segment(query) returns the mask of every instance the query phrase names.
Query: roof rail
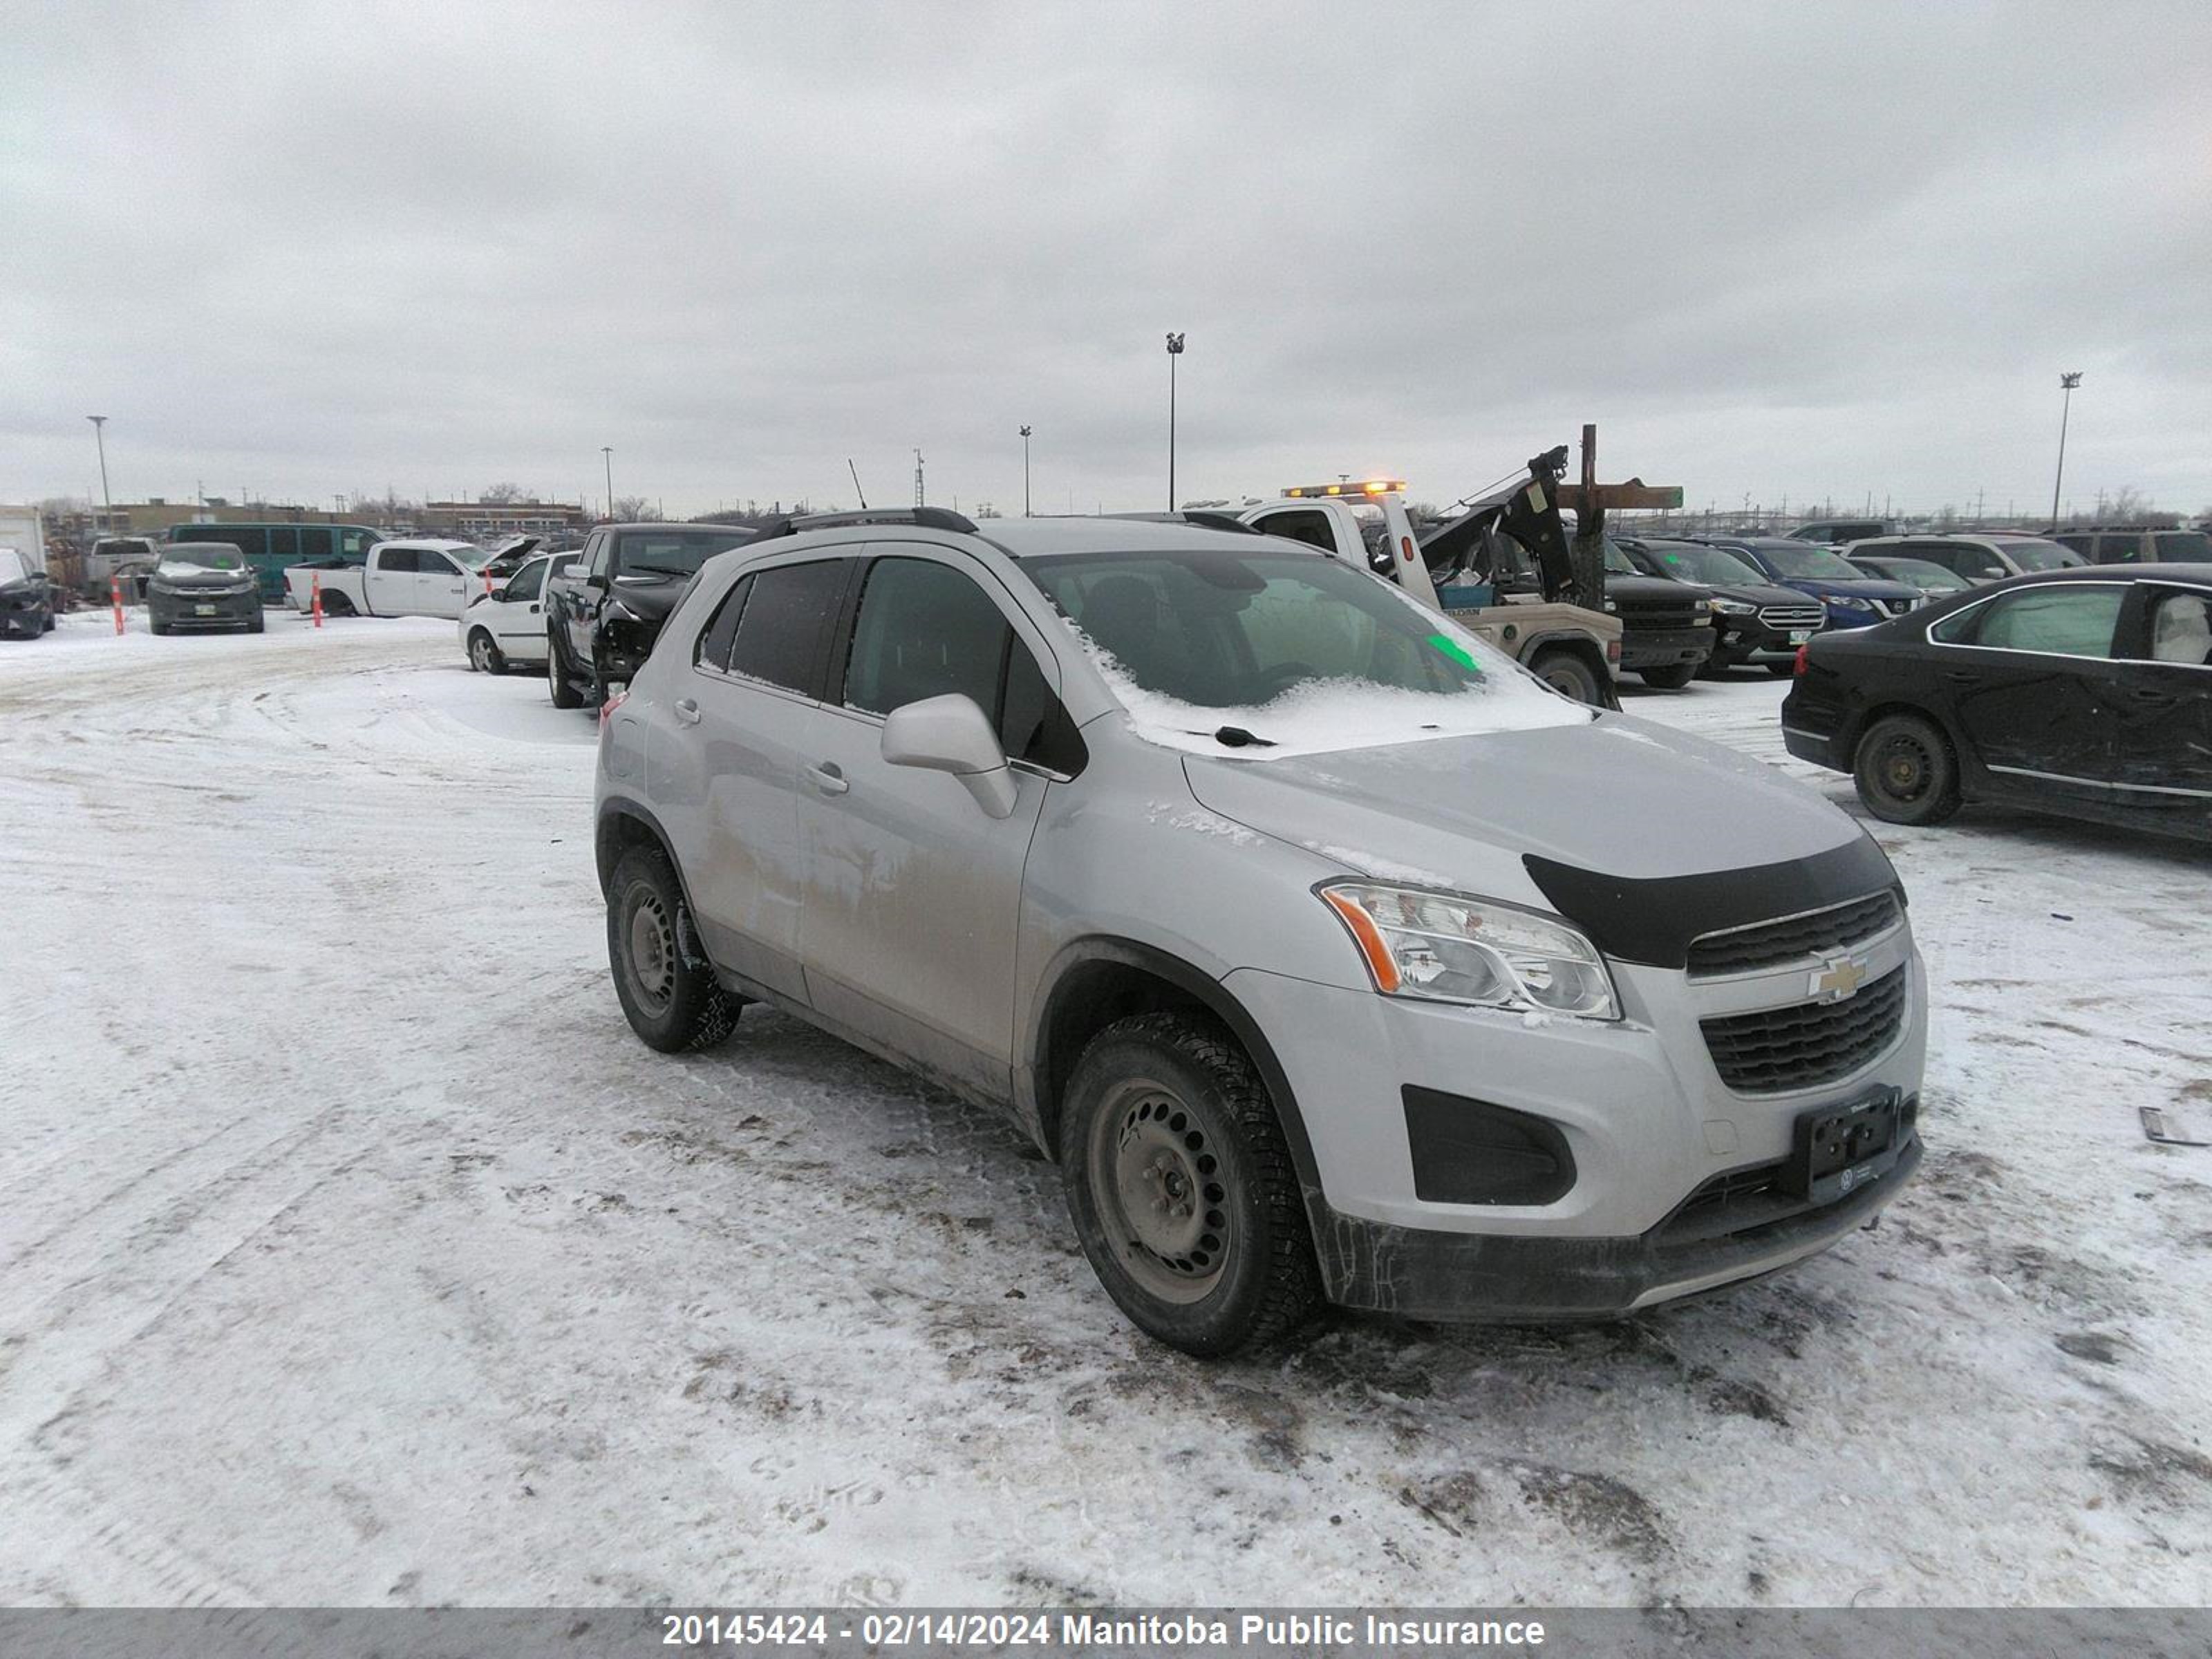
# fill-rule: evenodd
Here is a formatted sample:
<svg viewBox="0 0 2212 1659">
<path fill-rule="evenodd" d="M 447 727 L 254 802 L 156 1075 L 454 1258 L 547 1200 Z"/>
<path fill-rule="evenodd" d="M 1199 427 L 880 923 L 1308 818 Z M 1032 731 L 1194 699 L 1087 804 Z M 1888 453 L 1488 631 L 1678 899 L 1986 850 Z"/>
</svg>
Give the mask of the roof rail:
<svg viewBox="0 0 2212 1659">
<path fill-rule="evenodd" d="M 868 526 L 911 526 L 969 534 L 978 533 L 978 526 L 964 515 L 946 509 L 921 506 L 787 516 L 766 526 L 753 539 L 757 542 L 814 530 Z"/>
</svg>

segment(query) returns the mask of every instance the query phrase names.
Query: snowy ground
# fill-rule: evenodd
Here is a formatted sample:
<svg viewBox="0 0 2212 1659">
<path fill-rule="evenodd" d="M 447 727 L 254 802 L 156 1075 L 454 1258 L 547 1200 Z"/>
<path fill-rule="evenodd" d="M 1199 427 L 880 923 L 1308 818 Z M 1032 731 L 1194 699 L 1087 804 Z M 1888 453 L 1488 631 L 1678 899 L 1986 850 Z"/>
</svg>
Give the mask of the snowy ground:
<svg viewBox="0 0 2212 1659">
<path fill-rule="evenodd" d="M 1924 1173 L 1883 1224 L 1783 1279 L 1609 1328 L 1452 1331 L 1334 1319 L 1286 1355 L 1206 1367 L 1146 1344 L 1121 1322 L 1073 1246 L 1053 1174 L 1008 1129 L 789 1019 L 750 1010 L 725 1051 L 672 1061 L 633 1041 L 608 988 L 589 845 L 591 720 L 552 711 L 538 679 L 467 674 L 450 625 L 357 621 L 316 632 L 276 614 L 264 636 L 115 640 L 98 617 L 0 649 L 0 836 L 9 870 L 0 1025 L 0 1601 L 152 1603 L 1024 1601 L 1931 1603 L 2202 1601 L 2212 1571 L 2212 1154 L 2148 1145 L 2136 1109 L 2162 1104 L 2212 1131 L 2211 857 L 2089 829 L 1981 812 L 1937 832 L 1887 831 L 1936 988 Z M 1775 683 L 1760 677 L 1632 701 L 1633 712 L 1739 744 L 1847 801 L 1849 786 L 1781 757 Z"/>
</svg>

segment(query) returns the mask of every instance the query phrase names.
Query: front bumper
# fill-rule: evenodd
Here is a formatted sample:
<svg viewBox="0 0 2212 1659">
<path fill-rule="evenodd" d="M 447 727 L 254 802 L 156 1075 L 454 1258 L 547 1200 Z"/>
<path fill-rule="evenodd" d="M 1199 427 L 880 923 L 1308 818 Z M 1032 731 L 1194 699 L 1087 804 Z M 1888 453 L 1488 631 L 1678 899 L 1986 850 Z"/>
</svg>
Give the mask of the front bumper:
<svg viewBox="0 0 2212 1659">
<path fill-rule="evenodd" d="M 1903 928 L 1859 954 L 1877 975 L 1904 969 L 1907 1000 L 1896 1037 L 1861 1069 L 1815 1087 L 1758 1095 L 1733 1092 L 1723 1082 L 1699 1026 L 1747 995 L 1745 983 L 1692 981 L 1680 971 L 1613 963 L 1626 1018 L 1612 1024 L 1427 1004 L 1240 969 L 1224 982 L 1268 1036 L 1296 1102 L 1318 1188 L 1307 1194 L 1325 1285 L 1332 1299 L 1348 1306 L 1444 1319 L 1599 1318 L 1771 1271 L 1820 1249 L 1887 1203 L 1919 1160 L 1917 1133 L 1900 1137 L 1897 1168 L 1843 1200 L 1796 1214 L 1771 1203 L 1730 1212 L 1739 1227 L 1690 1237 L 1680 1219 L 1692 1196 L 1748 1184 L 1791 1158 L 1799 1117 L 1885 1091 L 1917 1101 L 1926 1042 L 1925 976 Z M 1571 1184 L 1546 1202 L 1456 1202 L 1421 1194 L 1443 1190 L 1431 1170 L 1417 1170 L 1405 1091 L 1446 1093 L 1542 1121 L 1571 1158 Z M 1803 991 L 1805 975 L 1795 969 L 1765 975 L 1750 999 L 1783 1007 Z"/>
<path fill-rule="evenodd" d="M 1819 629 L 1789 630 L 1771 627 L 1756 617 L 1723 617 L 1717 624 L 1718 639 L 1712 659 L 1720 664 L 1762 663 L 1792 660 L 1801 641 L 1792 641 L 1791 632 L 1805 632 L 1808 638 L 1816 635 Z"/>
<path fill-rule="evenodd" d="M 263 606 L 258 588 L 246 592 L 167 592 L 149 587 L 146 597 L 149 617 L 172 629 L 246 627 L 261 616 Z"/>
<path fill-rule="evenodd" d="M 1710 626 L 1702 624 L 1690 628 L 1639 630 L 1631 628 L 1623 634 L 1620 666 L 1626 671 L 1705 661 L 1714 647 L 1714 634 Z"/>
</svg>

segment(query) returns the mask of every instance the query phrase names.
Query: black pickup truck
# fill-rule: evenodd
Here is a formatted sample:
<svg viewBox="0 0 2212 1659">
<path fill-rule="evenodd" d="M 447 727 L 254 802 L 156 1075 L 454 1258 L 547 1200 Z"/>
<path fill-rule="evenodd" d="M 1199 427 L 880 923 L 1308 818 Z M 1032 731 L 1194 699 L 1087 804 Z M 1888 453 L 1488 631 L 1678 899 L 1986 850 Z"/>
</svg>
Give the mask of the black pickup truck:
<svg viewBox="0 0 2212 1659">
<path fill-rule="evenodd" d="M 707 558 L 751 540 L 753 530 L 714 525 L 641 523 L 606 526 L 592 530 L 580 558 L 558 574 L 548 575 L 544 600 L 548 633 L 549 685 L 555 707 L 599 706 L 614 685 L 627 684 L 649 654 L 663 623 Z"/>
<path fill-rule="evenodd" d="M 1643 574 L 1610 536 L 1605 540 L 1605 611 L 1618 617 L 1624 627 L 1620 668 L 1640 675 L 1646 684 L 1658 689 L 1678 690 L 1686 686 L 1705 665 L 1717 643 L 1707 591 L 1686 582 Z"/>
</svg>

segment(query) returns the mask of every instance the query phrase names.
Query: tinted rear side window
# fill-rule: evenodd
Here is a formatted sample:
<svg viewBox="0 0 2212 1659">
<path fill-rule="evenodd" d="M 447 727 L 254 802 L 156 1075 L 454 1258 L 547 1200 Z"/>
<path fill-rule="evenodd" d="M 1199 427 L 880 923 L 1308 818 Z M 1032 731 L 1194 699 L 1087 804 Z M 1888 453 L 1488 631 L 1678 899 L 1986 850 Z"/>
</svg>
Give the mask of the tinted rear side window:
<svg viewBox="0 0 2212 1659">
<path fill-rule="evenodd" d="M 839 605 L 848 567 L 843 561 L 826 561 L 781 567 L 756 573 L 732 644 L 728 664 L 729 671 L 811 696 L 817 695 L 817 672 L 824 636 Z"/>
<path fill-rule="evenodd" d="M 738 627 L 753 580 L 749 575 L 735 583 L 702 631 L 695 650 L 695 662 L 719 669 L 728 668 L 730 647 Z"/>
<path fill-rule="evenodd" d="M 376 567 L 380 571 L 389 574 L 413 574 L 418 571 L 418 554 L 414 549 L 386 549 L 376 561 Z"/>
</svg>

